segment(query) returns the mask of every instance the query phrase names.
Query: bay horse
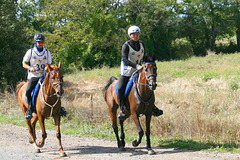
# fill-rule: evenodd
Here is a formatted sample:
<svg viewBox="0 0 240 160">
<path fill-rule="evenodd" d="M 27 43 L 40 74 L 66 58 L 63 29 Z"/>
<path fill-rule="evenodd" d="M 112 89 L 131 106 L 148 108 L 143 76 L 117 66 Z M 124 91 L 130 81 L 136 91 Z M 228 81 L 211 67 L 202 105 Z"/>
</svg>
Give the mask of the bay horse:
<svg viewBox="0 0 240 160">
<path fill-rule="evenodd" d="M 58 140 L 59 149 L 60 153 L 60 156 L 64 157 L 66 154 L 63 150 L 62 144 L 61 141 L 60 124 L 60 120 L 61 96 L 64 92 L 62 87 L 63 83 L 63 77 L 61 69 L 61 62 L 59 62 L 58 67 L 54 65 L 55 66 L 51 65 L 51 66 L 47 64 L 47 68 L 46 71 L 47 73 L 41 84 L 38 95 L 37 95 L 35 107 L 36 107 L 36 114 L 34 114 L 32 119 L 30 120 L 29 120 L 25 118 L 31 137 L 29 141 L 30 143 L 34 143 L 35 152 L 40 152 L 40 148 L 44 146 L 45 140 L 47 137 L 47 135 L 45 127 L 45 119 L 49 117 L 53 116 L 55 124 L 56 132 L 56 136 Z M 25 100 L 25 96 L 26 88 L 28 84 L 28 82 L 22 81 L 17 85 L 16 89 L 16 93 L 18 101 L 22 109 L 23 114 L 25 115 L 28 108 L 28 106 Z M 42 140 L 37 143 L 36 140 L 36 132 L 35 127 L 38 120 L 42 131 Z"/>
<path fill-rule="evenodd" d="M 149 155 L 155 154 L 154 149 L 153 151 L 151 147 L 150 136 L 150 125 L 152 114 L 152 108 L 153 110 L 155 100 L 154 91 L 157 85 L 156 82 L 157 72 L 157 68 L 153 58 L 149 59 L 146 59 L 143 68 L 140 72 L 138 77 L 134 83 L 126 100 L 124 107 L 125 112 L 127 119 L 131 115 L 135 124 L 136 124 L 138 132 L 138 139 L 134 140 L 132 143 L 133 146 L 136 147 L 140 144 L 144 133 L 139 120 L 139 116 L 142 114 L 145 115 L 146 131 L 145 130 L 147 144 L 146 145 L 147 150 Z M 122 151 L 126 150 L 125 149 L 125 135 L 124 131 L 123 124 L 125 120 L 119 120 L 121 128 L 121 132 L 120 139 L 118 134 L 117 117 L 118 102 L 117 99 L 116 88 L 118 81 L 116 77 L 112 76 L 108 81 L 104 89 L 105 93 L 105 100 L 108 106 L 109 112 L 111 117 L 113 130 L 116 136 L 118 148 Z"/>
</svg>

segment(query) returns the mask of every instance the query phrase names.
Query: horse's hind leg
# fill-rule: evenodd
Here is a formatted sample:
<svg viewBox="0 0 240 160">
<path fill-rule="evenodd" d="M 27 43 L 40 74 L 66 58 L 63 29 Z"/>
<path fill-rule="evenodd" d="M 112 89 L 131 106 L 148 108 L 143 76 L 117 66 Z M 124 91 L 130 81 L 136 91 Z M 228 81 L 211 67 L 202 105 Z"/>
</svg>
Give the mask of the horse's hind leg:
<svg viewBox="0 0 240 160">
<path fill-rule="evenodd" d="M 36 137 L 34 135 L 34 130 L 31 124 L 31 121 L 27 119 L 25 119 L 26 123 L 27 123 L 30 135 L 32 139 L 32 143 L 35 143 L 36 139 Z"/>
<path fill-rule="evenodd" d="M 55 114 L 54 118 L 56 131 L 56 136 L 58 140 L 60 155 L 62 157 L 63 157 L 67 156 L 65 152 L 64 153 L 61 141 L 61 137 L 60 126 L 60 115 L 56 116 Z"/>
<path fill-rule="evenodd" d="M 31 138 L 32 139 L 28 141 L 31 143 L 35 143 L 36 140 L 35 129 L 32 125 L 31 122 L 31 120 L 25 118 L 25 120 L 27 124 L 28 128 Z M 20 104 L 24 115 L 25 116 L 27 108 L 24 104 Z"/>
<path fill-rule="evenodd" d="M 132 142 L 132 144 L 135 148 L 136 147 L 141 143 L 142 138 L 144 134 L 144 133 L 139 120 L 139 118 L 135 113 L 133 114 L 132 115 L 133 120 L 137 127 L 138 131 L 138 135 L 139 135 L 138 139 Z"/>
<path fill-rule="evenodd" d="M 108 104 L 110 116 L 111 116 L 112 123 L 112 127 L 114 131 L 117 141 L 118 148 L 120 148 L 120 150 L 124 150 L 124 146 L 120 140 L 118 133 L 117 117 L 117 105 L 112 106 Z"/>
<path fill-rule="evenodd" d="M 30 120 L 29 120 L 25 118 L 26 122 L 28 126 L 29 132 L 31 136 L 31 138 L 29 140 L 30 143 L 34 143 L 35 152 L 38 153 L 40 152 L 40 150 L 37 145 L 36 143 L 36 139 L 35 128 L 34 127 L 36 126 L 33 127 Z"/>
<path fill-rule="evenodd" d="M 44 124 L 45 119 L 39 114 L 38 115 L 39 122 L 42 132 L 42 140 L 39 142 L 38 147 L 43 147 L 44 145 L 45 139 L 47 138 L 47 134 L 45 128 L 45 122 Z"/>
</svg>

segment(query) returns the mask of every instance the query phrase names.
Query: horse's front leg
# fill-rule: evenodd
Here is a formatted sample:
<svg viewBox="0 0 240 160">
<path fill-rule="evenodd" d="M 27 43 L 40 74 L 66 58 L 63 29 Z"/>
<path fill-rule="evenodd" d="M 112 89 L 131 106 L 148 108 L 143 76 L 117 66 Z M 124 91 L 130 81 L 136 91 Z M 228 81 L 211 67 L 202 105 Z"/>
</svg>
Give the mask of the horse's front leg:
<svg viewBox="0 0 240 160">
<path fill-rule="evenodd" d="M 153 115 L 146 115 L 146 135 L 147 147 L 146 145 L 148 152 L 148 154 L 151 155 L 155 154 L 154 149 L 153 151 L 151 147 L 150 134 L 150 128 L 151 116 Z"/>
<path fill-rule="evenodd" d="M 45 128 L 45 120 L 39 113 L 38 115 L 39 122 L 42 132 L 42 139 L 37 146 L 41 148 L 42 147 L 44 146 L 45 139 L 47 138 L 47 134 Z"/>
<path fill-rule="evenodd" d="M 137 127 L 138 131 L 138 135 L 139 135 L 138 139 L 132 142 L 132 144 L 135 148 L 136 147 L 141 143 L 142 138 L 144 134 L 143 130 L 140 123 L 139 118 L 136 114 L 135 112 L 133 115 L 132 113 L 132 116 L 133 120 Z"/>
<path fill-rule="evenodd" d="M 54 117 L 56 132 L 56 136 L 58 140 L 60 155 L 62 157 L 63 157 L 67 156 L 65 152 L 64 153 L 61 140 L 60 125 L 60 113 L 59 115 L 55 115 Z"/>
</svg>

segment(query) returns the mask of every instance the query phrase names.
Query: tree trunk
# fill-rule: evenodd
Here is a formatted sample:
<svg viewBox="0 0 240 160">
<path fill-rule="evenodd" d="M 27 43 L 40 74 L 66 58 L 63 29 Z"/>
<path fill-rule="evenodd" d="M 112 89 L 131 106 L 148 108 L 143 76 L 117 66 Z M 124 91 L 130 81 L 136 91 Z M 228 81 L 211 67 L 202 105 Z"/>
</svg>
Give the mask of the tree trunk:
<svg viewBox="0 0 240 160">
<path fill-rule="evenodd" d="M 212 22 L 211 27 L 212 25 L 211 29 L 212 35 L 211 47 L 211 51 L 215 51 L 215 41 L 216 37 L 215 30 L 215 26 L 214 22 L 215 24 L 214 19 L 214 10 L 212 2 L 210 2 L 210 8 L 211 12 Z"/>
<path fill-rule="evenodd" d="M 237 52 L 240 52 L 240 28 L 237 28 L 236 32 L 237 46 Z"/>
</svg>

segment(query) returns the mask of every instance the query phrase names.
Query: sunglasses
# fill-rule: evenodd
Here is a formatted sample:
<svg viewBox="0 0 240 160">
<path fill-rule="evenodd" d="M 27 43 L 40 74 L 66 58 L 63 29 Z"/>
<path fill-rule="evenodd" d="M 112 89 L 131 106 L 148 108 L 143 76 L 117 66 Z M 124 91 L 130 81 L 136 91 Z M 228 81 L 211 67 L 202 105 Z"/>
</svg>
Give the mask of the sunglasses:
<svg viewBox="0 0 240 160">
<path fill-rule="evenodd" d="M 44 44 L 44 41 L 39 41 L 36 43 L 43 44 Z"/>
</svg>

